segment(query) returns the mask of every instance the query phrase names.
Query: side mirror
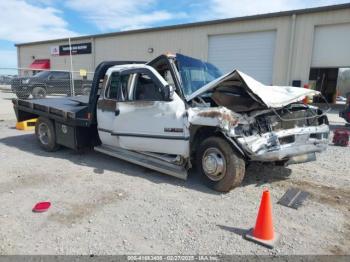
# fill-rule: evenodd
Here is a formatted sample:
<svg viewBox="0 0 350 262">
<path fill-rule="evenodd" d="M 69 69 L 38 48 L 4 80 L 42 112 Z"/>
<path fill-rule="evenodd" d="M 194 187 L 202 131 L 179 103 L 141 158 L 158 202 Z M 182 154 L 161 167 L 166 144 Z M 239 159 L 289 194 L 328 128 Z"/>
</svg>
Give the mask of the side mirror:
<svg viewBox="0 0 350 262">
<path fill-rule="evenodd" d="M 49 75 L 48 78 L 48 80 L 50 80 L 54 79 L 53 75 Z"/>
<path fill-rule="evenodd" d="M 167 101 L 172 101 L 173 99 L 174 94 L 175 92 L 175 88 L 171 85 L 166 85 L 164 88 L 164 100 Z"/>
</svg>

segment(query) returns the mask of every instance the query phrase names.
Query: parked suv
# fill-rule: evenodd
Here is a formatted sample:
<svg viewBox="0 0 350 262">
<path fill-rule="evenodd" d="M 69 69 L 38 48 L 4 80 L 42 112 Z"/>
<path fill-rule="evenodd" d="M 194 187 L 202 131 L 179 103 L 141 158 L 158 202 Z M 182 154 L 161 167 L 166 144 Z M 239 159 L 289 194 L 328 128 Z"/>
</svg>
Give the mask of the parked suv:
<svg viewBox="0 0 350 262">
<path fill-rule="evenodd" d="M 25 99 L 32 95 L 33 98 L 45 98 L 49 94 L 65 94 L 69 95 L 72 93 L 70 72 L 58 71 L 43 71 L 31 77 L 20 77 L 14 78 L 11 82 L 11 87 L 12 91 L 16 94 L 18 98 Z M 90 91 L 92 81 L 88 80 L 74 80 L 74 90 L 76 95 L 88 95 Z"/>
</svg>

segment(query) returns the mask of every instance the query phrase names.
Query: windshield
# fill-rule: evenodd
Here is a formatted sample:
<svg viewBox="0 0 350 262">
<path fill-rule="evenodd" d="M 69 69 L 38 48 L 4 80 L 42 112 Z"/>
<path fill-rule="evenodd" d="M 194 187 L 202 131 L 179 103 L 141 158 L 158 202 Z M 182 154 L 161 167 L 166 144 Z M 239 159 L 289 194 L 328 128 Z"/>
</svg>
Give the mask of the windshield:
<svg viewBox="0 0 350 262">
<path fill-rule="evenodd" d="M 201 60 L 179 54 L 176 54 L 176 57 L 179 71 L 181 76 L 183 87 L 183 91 L 186 97 L 190 95 L 208 83 L 223 75 L 215 66 L 209 63 L 201 61 Z"/>
<path fill-rule="evenodd" d="M 51 71 L 42 71 L 38 73 L 33 76 L 33 77 L 46 78 L 49 76 L 50 72 Z"/>
</svg>

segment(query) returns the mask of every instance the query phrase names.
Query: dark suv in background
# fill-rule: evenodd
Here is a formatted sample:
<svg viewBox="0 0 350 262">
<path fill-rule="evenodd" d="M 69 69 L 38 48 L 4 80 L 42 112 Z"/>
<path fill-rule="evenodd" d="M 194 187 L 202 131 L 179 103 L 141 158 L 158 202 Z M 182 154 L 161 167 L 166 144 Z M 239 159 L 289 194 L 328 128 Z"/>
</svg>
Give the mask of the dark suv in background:
<svg viewBox="0 0 350 262">
<path fill-rule="evenodd" d="M 42 71 L 33 76 L 29 77 L 17 77 L 11 80 L 11 87 L 12 91 L 16 94 L 18 98 L 25 99 L 32 95 L 33 98 L 44 98 L 50 94 L 64 94 L 69 95 L 72 93 L 71 86 L 71 77 L 69 72 L 57 71 Z M 74 80 L 74 87 L 75 95 L 89 95 L 92 81 L 90 80 Z"/>
</svg>

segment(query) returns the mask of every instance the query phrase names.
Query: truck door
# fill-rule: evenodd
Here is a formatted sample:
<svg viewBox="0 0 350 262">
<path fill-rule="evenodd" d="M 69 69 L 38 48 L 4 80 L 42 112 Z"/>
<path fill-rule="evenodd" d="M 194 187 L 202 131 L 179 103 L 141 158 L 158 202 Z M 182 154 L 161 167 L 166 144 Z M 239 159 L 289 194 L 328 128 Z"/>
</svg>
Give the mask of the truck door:
<svg viewBox="0 0 350 262">
<path fill-rule="evenodd" d="M 126 70 L 122 73 L 111 73 L 109 84 L 105 90 L 104 95 L 105 99 L 116 97 L 113 123 L 109 123 L 110 133 L 111 138 L 108 138 L 108 143 L 114 146 L 137 151 L 143 151 L 168 154 L 181 155 L 187 157 L 189 154 L 189 133 L 186 126 L 185 109 L 185 105 L 181 98 L 176 94 L 174 94 L 172 101 L 165 101 L 164 96 L 164 87 L 167 83 L 153 68 L 147 67 L 148 68 Z M 119 83 L 114 85 L 115 81 Z"/>
</svg>

